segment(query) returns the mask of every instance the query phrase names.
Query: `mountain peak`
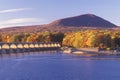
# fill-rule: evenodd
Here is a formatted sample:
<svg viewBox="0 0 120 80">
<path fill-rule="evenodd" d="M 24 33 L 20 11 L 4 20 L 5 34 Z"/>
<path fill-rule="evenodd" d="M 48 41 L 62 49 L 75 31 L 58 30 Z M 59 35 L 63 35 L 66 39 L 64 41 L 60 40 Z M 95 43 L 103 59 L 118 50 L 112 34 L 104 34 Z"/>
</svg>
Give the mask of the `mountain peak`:
<svg viewBox="0 0 120 80">
<path fill-rule="evenodd" d="M 96 15 L 92 14 L 84 14 L 79 16 L 85 16 L 92 17 L 96 17 Z"/>
<path fill-rule="evenodd" d="M 112 23 L 104 19 L 93 14 L 84 14 L 82 15 L 71 17 L 65 18 L 54 21 L 51 23 L 47 25 L 51 26 L 55 26 L 53 27 L 58 26 L 63 26 L 66 27 L 64 26 L 70 27 L 68 26 L 77 27 L 103 27 L 110 28 L 115 27 L 117 26 Z"/>
</svg>

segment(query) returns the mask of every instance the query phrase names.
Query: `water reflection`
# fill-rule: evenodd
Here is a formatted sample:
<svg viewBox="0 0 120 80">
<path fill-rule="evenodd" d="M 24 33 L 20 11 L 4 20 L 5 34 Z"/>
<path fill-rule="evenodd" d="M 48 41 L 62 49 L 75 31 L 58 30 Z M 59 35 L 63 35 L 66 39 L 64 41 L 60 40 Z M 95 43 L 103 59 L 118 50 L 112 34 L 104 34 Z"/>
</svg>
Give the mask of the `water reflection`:
<svg viewBox="0 0 120 80">
<path fill-rule="evenodd" d="M 56 54 L 58 52 L 54 51 L 43 51 L 39 52 L 30 52 L 18 53 L 10 53 L 6 54 L 8 53 L 0 54 L 0 58 L 5 58 L 10 57 L 8 58 L 12 57 L 10 58 L 16 58 L 21 57 L 34 55 L 41 54 Z"/>
</svg>

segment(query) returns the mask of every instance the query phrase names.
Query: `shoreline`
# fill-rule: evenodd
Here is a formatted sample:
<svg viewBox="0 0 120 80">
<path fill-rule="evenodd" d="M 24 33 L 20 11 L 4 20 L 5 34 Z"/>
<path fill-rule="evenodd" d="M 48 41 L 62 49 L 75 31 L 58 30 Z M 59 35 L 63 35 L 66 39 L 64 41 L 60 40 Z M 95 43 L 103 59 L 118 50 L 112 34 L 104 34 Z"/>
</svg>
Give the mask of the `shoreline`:
<svg viewBox="0 0 120 80">
<path fill-rule="evenodd" d="M 76 48 L 74 51 L 66 53 L 67 54 L 72 54 L 77 55 L 84 56 L 88 57 L 87 56 L 89 57 L 92 56 L 109 56 L 120 55 L 120 52 L 116 52 L 111 50 L 109 51 L 99 51 L 98 53 L 98 48 Z"/>
</svg>

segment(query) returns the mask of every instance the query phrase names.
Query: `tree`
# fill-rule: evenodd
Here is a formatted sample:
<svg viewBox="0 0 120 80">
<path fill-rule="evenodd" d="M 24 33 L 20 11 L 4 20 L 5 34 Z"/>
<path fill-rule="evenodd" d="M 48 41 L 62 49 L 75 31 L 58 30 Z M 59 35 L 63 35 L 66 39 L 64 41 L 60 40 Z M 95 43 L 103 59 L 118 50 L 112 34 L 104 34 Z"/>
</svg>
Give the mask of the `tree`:
<svg viewBox="0 0 120 80">
<path fill-rule="evenodd" d="M 50 41 L 53 42 L 58 42 L 62 44 L 63 38 L 64 38 L 64 34 L 59 32 L 57 33 L 51 33 L 50 36 Z"/>
<path fill-rule="evenodd" d="M 88 38 L 88 39 L 86 43 L 88 47 L 96 47 L 98 45 L 98 41 L 96 35 L 94 34 L 92 35 Z"/>
<path fill-rule="evenodd" d="M 107 47 L 111 47 L 111 37 L 108 33 L 107 35 L 105 35 L 103 39 L 104 39 L 103 42 L 103 44 Z"/>
</svg>

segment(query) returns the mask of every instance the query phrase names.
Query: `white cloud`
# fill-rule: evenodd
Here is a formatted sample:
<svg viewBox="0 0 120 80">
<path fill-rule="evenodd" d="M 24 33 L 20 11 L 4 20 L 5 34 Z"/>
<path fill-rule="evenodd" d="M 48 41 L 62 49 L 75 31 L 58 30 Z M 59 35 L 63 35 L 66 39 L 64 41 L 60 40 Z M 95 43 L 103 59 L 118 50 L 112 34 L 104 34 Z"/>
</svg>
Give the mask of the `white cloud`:
<svg viewBox="0 0 120 80">
<path fill-rule="evenodd" d="M 18 8 L 16 9 L 12 9 L 0 10 L 0 13 L 11 13 L 16 12 L 23 11 L 31 9 L 32 8 Z"/>
<path fill-rule="evenodd" d="M 16 18 L 18 19 L 13 19 L 2 21 L 0 21 L 0 28 L 13 26 L 17 26 L 26 25 L 30 25 L 35 23 L 39 23 L 45 20 L 37 18 Z"/>
<path fill-rule="evenodd" d="M 19 18 L 17 19 L 12 19 L 4 21 L 3 20 L 0 24 L 12 24 L 21 23 L 34 22 L 39 22 L 41 20 L 37 18 Z"/>
</svg>

